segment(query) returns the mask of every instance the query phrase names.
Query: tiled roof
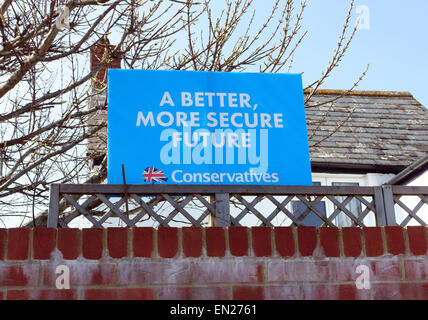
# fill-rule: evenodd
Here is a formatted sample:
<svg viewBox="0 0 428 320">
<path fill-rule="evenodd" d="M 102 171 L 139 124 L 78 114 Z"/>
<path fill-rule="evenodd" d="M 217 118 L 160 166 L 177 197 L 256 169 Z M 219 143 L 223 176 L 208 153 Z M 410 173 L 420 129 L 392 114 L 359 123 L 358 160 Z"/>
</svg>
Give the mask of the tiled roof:
<svg viewBox="0 0 428 320">
<path fill-rule="evenodd" d="M 428 151 L 428 110 L 417 101 L 410 93 L 400 92 L 356 91 L 349 93 L 338 90 L 318 90 L 306 106 L 306 113 L 311 160 L 312 165 L 317 171 L 327 167 L 332 168 L 370 168 L 374 171 L 397 171 L 409 165 L 416 160 L 427 155 Z M 305 91 L 305 96 L 309 95 L 311 91 Z"/>
</svg>

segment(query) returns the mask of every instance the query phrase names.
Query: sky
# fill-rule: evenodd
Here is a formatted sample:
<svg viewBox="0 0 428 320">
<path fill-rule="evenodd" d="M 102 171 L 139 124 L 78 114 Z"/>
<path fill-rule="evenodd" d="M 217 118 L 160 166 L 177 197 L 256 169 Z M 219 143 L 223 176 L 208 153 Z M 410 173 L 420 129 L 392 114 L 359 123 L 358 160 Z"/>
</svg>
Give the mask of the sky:
<svg viewBox="0 0 428 320">
<path fill-rule="evenodd" d="M 323 89 L 349 89 L 370 63 L 368 73 L 355 90 L 386 91 L 408 91 L 423 105 L 428 109 L 428 20 L 425 16 L 428 12 L 428 0 L 355 0 L 351 21 L 351 29 L 355 26 L 358 17 L 364 15 L 363 24 L 364 28 L 358 30 L 344 59 L 323 85 Z M 307 85 L 320 78 L 321 70 L 325 70 L 336 46 L 349 8 L 350 0 L 307 0 L 307 6 L 303 15 L 302 31 L 309 31 L 302 43 L 295 52 L 291 73 L 303 73 L 303 84 Z M 275 0 L 254 0 L 251 10 L 256 9 L 256 19 L 253 27 L 259 27 L 264 23 L 271 10 Z M 212 0 L 210 9 L 218 13 L 225 8 L 225 0 Z M 202 17 L 198 24 L 202 30 L 207 29 L 206 20 Z M 247 25 L 241 22 L 235 34 L 243 33 Z M 178 43 L 187 43 L 187 33 L 182 38 L 178 37 Z M 296 15 L 302 0 L 295 0 Z M 359 7 L 364 8 L 363 12 L 357 12 Z M 117 42 L 112 36 L 113 44 Z"/>
<path fill-rule="evenodd" d="M 356 0 L 353 8 L 352 26 L 354 26 L 358 17 L 362 15 L 356 11 L 358 6 L 367 6 L 369 26 L 362 21 L 369 28 L 358 30 L 349 50 L 341 64 L 326 82 L 323 88 L 328 89 L 349 89 L 370 62 L 369 71 L 356 90 L 405 91 L 409 92 L 423 105 L 428 109 L 428 20 L 426 16 L 428 12 L 428 1 L 424 0 Z M 299 73 L 303 72 L 303 78 L 304 84 L 308 84 L 319 78 L 321 70 L 326 67 L 336 45 L 349 7 L 349 0 L 308 0 L 308 5 L 304 14 L 303 28 L 308 31 L 308 35 L 296 52 L 292 72 Z M 258 12 L 266 11 L 266 0 L 254 0 Z"/>
</svg>

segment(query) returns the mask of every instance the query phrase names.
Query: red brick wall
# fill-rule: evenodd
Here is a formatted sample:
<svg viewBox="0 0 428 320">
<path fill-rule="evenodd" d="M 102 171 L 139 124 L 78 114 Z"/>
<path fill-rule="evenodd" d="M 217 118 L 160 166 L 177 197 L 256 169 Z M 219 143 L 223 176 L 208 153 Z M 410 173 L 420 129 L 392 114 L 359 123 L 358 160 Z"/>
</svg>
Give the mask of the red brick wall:
<svg viewBox="0 0 428 320">
<path fill-rule="evenodd" d="M 263 227 L 199 228 L 164 228 L 54 229 L 45 228 L 29 229 L 0 229 L 0 299 L 233 299 L 428 299 L 427 227 L 346 228 L 318 228 L 306 227 L 290 228 L 286 227 L 268 228 Z M 55 282 L 58 276 L 55 272 L 57 265 L 66 265 L 70 271 L 70 289 L 56 289 Z M 370 271 L 370 289 L 357 289 L 355 281 L 359 275 L 356 271 L 358 265 L 366 265 Z"/>
</svg>

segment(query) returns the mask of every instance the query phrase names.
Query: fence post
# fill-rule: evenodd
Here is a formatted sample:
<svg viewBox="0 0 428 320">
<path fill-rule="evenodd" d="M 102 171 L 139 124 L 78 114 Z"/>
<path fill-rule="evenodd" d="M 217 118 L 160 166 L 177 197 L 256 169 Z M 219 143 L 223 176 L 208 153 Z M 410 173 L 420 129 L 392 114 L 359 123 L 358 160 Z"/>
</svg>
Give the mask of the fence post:
<svg viewBox="0 0 428 320">
<path fill-rule="evenodd" d="M 382 187 L 374 187 L 374 196 L 376 212 L 376 216 L 377 226 L 386 226 L 387 224 L 387 220 L 385 210 L 383 194 Z"/>
<path fill-rule="evenodd" d="M 229 200 L 230 202 L 229 193 L 216 193 L 215 196 L 215 225 L 221 227 L 225 227 L 230 226 L 230 207 Z"/>
<path fill-rule="evenodd" d="M 393 195 L 392 186 L 388 185 L 384 185 L 386 186 L 382 186 L 384 203 L 386 221 L 386 225 L 390 226 L 394 226 L 397 225 L 395 217 L 395 211 L 394 206 Z"/>
<path fill-rule="evenodd" d="M 50 187 L 49 205 L 47 227 L 54 228 L 58 226 L 59 204 L 59 184 L 51 184 Z"/>
</svg>

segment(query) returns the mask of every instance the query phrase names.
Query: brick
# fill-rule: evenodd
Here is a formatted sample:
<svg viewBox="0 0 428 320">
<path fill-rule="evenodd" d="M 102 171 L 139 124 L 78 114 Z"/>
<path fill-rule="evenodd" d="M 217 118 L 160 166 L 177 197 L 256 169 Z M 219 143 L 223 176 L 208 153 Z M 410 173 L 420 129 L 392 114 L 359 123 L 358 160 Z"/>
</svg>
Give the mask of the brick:
<svg viewBox="0 0 428 320">
<path fill-rule="evenodd" d="M 419 279 L 424 280 L 428 279 L 428 260 L 426 259 L 407 259 L 405 260 L 404 261 L 404 265 L 405 279 L 410 280 L 414 280 Z"/>
<path fill-rule="evenodd" d="M 404 239 L 403 228 L 398 226 L 386 226 L 384 228 L 386 236 L 387 250 L 387 252 L 396 255 L 405 253 L 405 248 Z"/>
<path fill-rule="evenodd" d="M 145 261 L 141 261 L 121 262 L 118 266 L 119 284 L 124 285 L 158 284 L 186 284 L 191 282 L 191 263 L 186 259 L 177 260 L 169 259 L 163 259 L 159 261 L 149 259 Z"/>
<path fill-rule="evenodd" d="M 107 228 L 107 246 L 110 257 L 115 258 L 122 258 L 128 256 L 128 228 Z"/>
<path fill-rule="evenodd" d="M 225 287 L 161 287 L 159 294 L 159 299 L 162 300 L 229 300 L 229 288 Z"/>
<path fill-rule="evenodd" d="M 72 260 L 76 259 L 79 255 L 79 242 L 80 230 L 76 228 L 58 228 L 57 231 L 58 235 L 57 236 L 57 246 L 58 250 L 62 253 L 64 259 Z"/>
<path fill-rule="evenodd" d="M 234 286 L 233 289 L 233 300 L 263 300 L 264 298 L 264 288 L 261 286 Z"/>
<path fill-rule="evenodd" d="M 409 242 L 409 248 L 410 252 L 414 255 L 423 255 L 427 253 L 427 246 L 426 227 L 420 226 L 409 226 L 407 227 L 407 231 Z"/>
<path fill-rule="evenodd" d="M 55 287 L 56 278 L 60 276 L 60 273 L 56 274 L 56 269 L 59 264 L 63 264 L 69 268 L 70 284 L 72 286 L 80 285 L 78 286 L 99 285 L 112 285 L 116 283 L 117 273 L 117 268 L 116 264 L 110 263 L 88 262 L 74 262 L 72 263 L 50 263 L 44 266 L 43 273 L 44 271 L 44 285 Z"/>
<path fill-rule="evenodd" d="M 378 284 L 374 284 L 372 289 L 373 293 L 373 299 L 376 300 L 428 300 L 428 283 L 424 283 L 394 283 Z"/>
<path fill-rule="evenodd" d="M 234 256 L 243 256 L 248 255 L 248 229 L 245 227 L 230 227 L 228 228 L 229 240 L 229 245 L 230 253 Z"/>
<path fill-rule="evenodd" d="M 338 228 L 330 227 L 322 227 L 318 230 L 320 230 L 320 245 L 326 257 L 339 257 L 340 255 L 339 242 L 339 233 Z"/>
<path fill-rule="evenodd" d="M 336 276 L 338 281 L 355 281 L 356 279 L 359 275 L 356 270 L 359 265 L 364 265 L 370 268 L 370 262 L 366 260 L 345 259 L 341 259 L 341 260 L 336 261 L 335 265 L 336 267 Z"/>
<path fill-rule="evenodd" d="M 267 262 L 267 282 L 290 281 L 329 281 L 333 280 L 333 268 L 331 262 L 327 261 L 321 261 L 289 260 L 272 260 Z"/>
<path fill-rule="evenodd" d="M 370 257 L 374 257 L 383 255 L 384 251 L 383 246 L 382 236 L 382 232 L 380 227 L 365 227 L 364 229 L 363 227 L 363 231 L 365 242 L 365 246 L 366 256 Z"/>
<path fill-rule="evenodd" d="M 87 289 L 85 292 L 85 300 L 151 300 L 155 299 L 155 290 L 150 288 L 115 288 L 111 289 Z"/>
<path fill-rule="evenodd" d="M 398 260 L 394 259 L 380 259 L 378 260 L 374 260 L 370 261 L 370 264 L 372 272 L 371 279 L 376 281 L 389 280 L 401 280 L 401 275 L 400 264 Z"/>
<path fill-rule="evenodd" d="M 342 228 L 342 237 L 344 249 L 344 255 L 347 257 L 358 257 L 360 256 L 362 251 L 362 247 L 360 229 L 355 227 L 345 227 L 347 228 Z"/>
<path fill-rule="evenodd" d="M 157 233 L 158 248 L 159 256 L 165 258 L 172 258 L 176 256 L 178 252 L 178 229 L 170 227 L 159 227 Z"/>
<path fill-rule="evenodd" d="M 302 256 L 312 256 L 315 249 L 317 245 L 317 231 L 315 227 L 303 226 L 301 226 L 297 228 L 298 240 L 298 245 L 299 251 Z"/>
<path fill-rule="evenodd" d="M 255 256 L 260 257 L 267 257 L 272 255 L 271 239 L 271 235 L 272 229 L 269 227 L 253 227 L 251 228 L 252 238 L 252 248 L 255 255 Z"/>
<path fill-rule="evenodd" d="M 102 86 L 106 84 L 106 78 L 107 68 L 120 68 L 121 61 L 120 56 L 112 57 L 111 61 L 107 65 L 102 67 L 96 72 L 95 77 L 98 81 L 93 81 L 91 84 L 97 88 L 101 88 Z M 90 54 L 91 70 L 93 70 L 97 66 L 100 60 L 103 55 L 104 50 L 111 52 L 113 46 L 111 45 L 104 46 L 100 46 L 96 47 L 96 46 L 91 47 L 91 56 Z"/>
<path fill-rule="evenodd" d="M 133 251 L 134 257 L 145 257 L 149 258 L 152 257 L 153 251 L 153 228 L 147 227 L 138 227 L 133 229 Z"/>
<path fill-rule="evenodd" d="M 60 289 L 62 290 L 54 289 L 49 290 L 31 289 L 26 290 L 7 290 L 7 300 L 77 300 L 77 291 L 72 289 Z"/>
<path fill-rule="evenodd" d="M 206 248 L 207 254 L 210 257 L 224 257 L 226 249 L 225 232 L 224 228 L 220 227 L 209 227 L 205 229 L 206 244 Z"/>
<path fill-rule="evenodd" d="M 212 261 L 201 261 L 193 266 L 194 270 L 193 278 L 193 282 L 199 284 L 226 283 L 234 283 L 238 282 L 242 283 L 247 282 L 259 282 L 263 281 L 263 265 L 261 262 L 257 262 L 253 260 L 242 261 L 230 260 L 216 260 Z"/>
<path fill-rule="evenodd" d="M 272 286 L 265 286 L 264 289 L 264 299 L 267 300 L 299 300 L 300 298 L 300 287 L 297 285 L 274 285 Z"/>
<path fill-rule="evenodd" d="M 202 229 L 199 227 L 186 227 L 182 229 L 183 235 L 183 252 L 185 257 L 200 257 L 202 254 Z"/>
<path fill-rule="evenodd" d="M 29 253 L 29 241 L 30 229 L 26 228 L 12 228 L 8 230 L 8 260 L 27 260 Z"/>
<path fill-rule="evenodd" d="M 93 259 L 97 260 L 102 257 L 103 249 L 103 229 L 99 228 L 93 228 L 89 229 L 82 229 L 82 254 L 84 258 L 89 259 Z"/>
<path fill-rule="evenodd" d="M 55 247 L 55 237 L 56 229 L 52 228 L 35 228 L 33 232 L 33 259 L 50 259 L 52 251 L 54 251 Z"/>
<path fill-rule="evenodd" d="M 0 228 L 0 261 L 4 260 L 4 255 L 6 244 L 6 229 L 2 228 Z"/>
<path fill-rule="evenodd" d="M 39 265 L 35 264 L 26 264 L 22 265 L 0 265 L 0 287 L 17 286 L 34 286 L 38 284 L 39 278 Z"/>
<path fill-rule="evenodd" d="M 370 298 L 370 290 L 358 290 L 355 284 L 342 284 L 338 285 L 334 284 L 307 284 L 302 286 L 302 294 L 304 300 L 366 300 Z"/>
<path fill-rule="evenodd" d="M 295 246 L 293 234 L 293 228 L 289 227 L 275 227 L 274 229 L 275 241 L 276 250 L 280 256 L 287 257 L 293 256 L 295 253 Z"/>
<path fill-rule="evenodd" d="M 370 281 L 398 280 L 401 280 L 401 273 L 400 268 L 399 261 L 395 259 L 380 259 L 376 260 L 356 259 L 358 260 L 351 259 L 336 261 L 336 276 L 338 281 L 354 281 L 362 274 L 357 272 L 357 268 L 360 264 L 369 267 L 370 273 Z"/>
</svg>

